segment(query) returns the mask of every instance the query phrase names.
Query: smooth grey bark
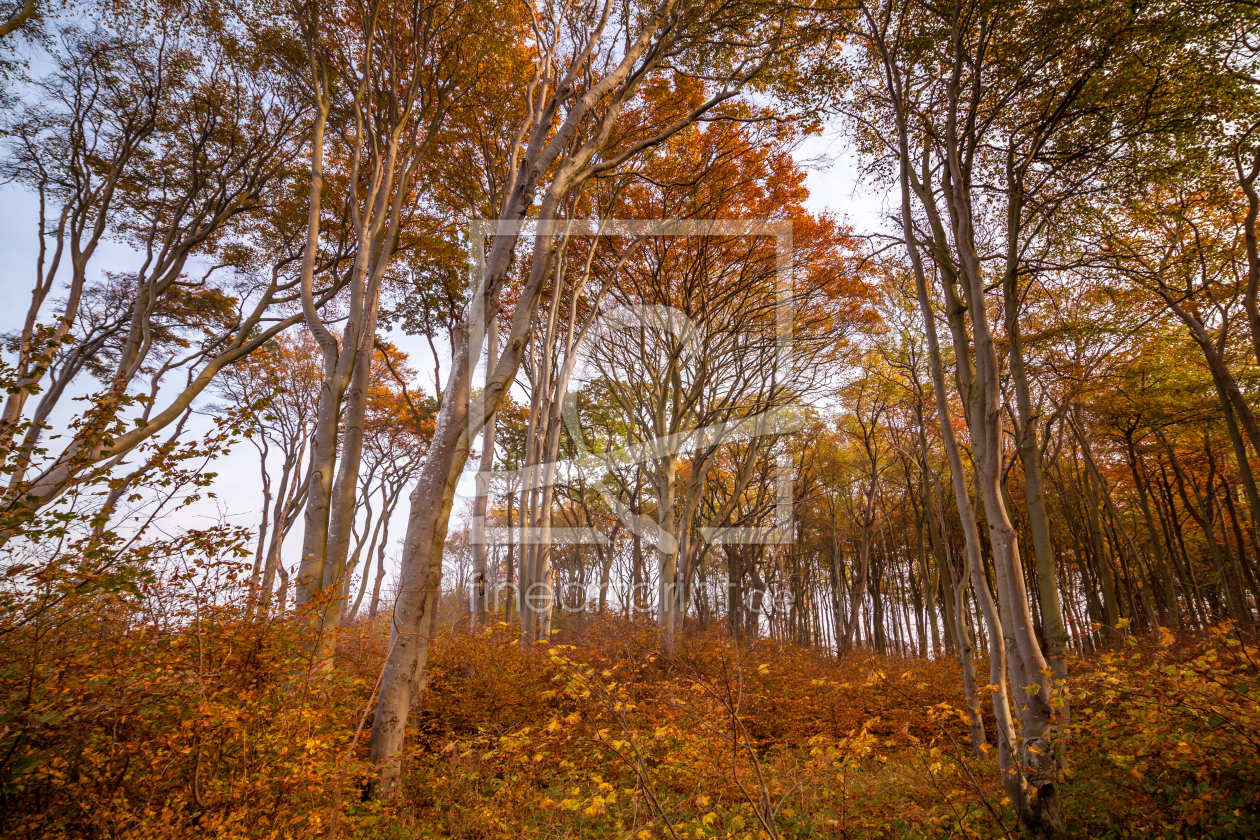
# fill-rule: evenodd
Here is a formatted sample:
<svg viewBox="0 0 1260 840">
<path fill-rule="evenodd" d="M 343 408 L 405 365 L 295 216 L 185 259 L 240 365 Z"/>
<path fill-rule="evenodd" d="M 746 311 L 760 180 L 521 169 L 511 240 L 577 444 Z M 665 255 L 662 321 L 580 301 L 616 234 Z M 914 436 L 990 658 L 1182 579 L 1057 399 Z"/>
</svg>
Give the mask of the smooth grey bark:
<svg viewBox="0 0 1260 840">
<path fill-rule="evenodd" d="M 323 204 L 323 167 L 324 141 L 330 107 L 326 93 L 328 82 L 327 73 L 316 59 L 312 44 L 308 40 L 316 95 L 315 112 L 312 130 L 311 158 L 309 182 L 307 235 L 301 268 L 301 298 L 303 317 L 321 350 L 324 360 L 325 374 L 317 404 L 315 425 L 312 431 L 304 516 L 306 521 L 296 587 L 296 602 L 300 605 L 307 603 L 322 585 L 326 532 L 318 523 L 326 518 L 332 483 L 331 450 L 335 445 L 336 420 L 328 406 L 334 395 L 324 393 L 330 389 L 329 342 L 335 345 L 336 340 L 323 326 L 314 297 L 313 280 L 319 249 Z M 340 403 L 340 393 L 336 393 L 335 404 Z"/>
<path fill-rule="evenodd" d="M 530 276 L 512 318 L 510 333 L 492 377 L 477 399 L 470 399 L 470 344 L 479 348 L 483 337 L 470 335 L 466 325 L 456 338 L 452 361 L 427 458 L 412 495 L 403 552 L 399 595 L 392 622 L 398 637 L 383 673 L 371 735 L 372 758 L 380 769 L 380 791 L 390 795 L 396 788 L 401 768 L 400 755 L 413 695 L 427 662 L 430 635 L 424 631 L 436 609 L 440 586 L 442 553 L 455 487 L 469 455 L 469 422 L 480 428 L 493 413 L 519 367 L 545 278 L 549 275 L 554 247 L 550 236 L 536 236 Z M 605 93 L 623 80 L 649 41 L 644 36 L 620 71 L 606 77 L 584 96 L 553 137 L 550 128 L 563 100 L 553 96 L 539 114 L 512 187 L 505 199 L 503 218 L 516 223 L 515 235 L 498 235 L 493 240 L 477 294 L 482 297 L 489 317 L 497 313 L 498 295 L 508 271 L 526 209 L 532 202 L 536 186 L 555 162 L 585 116 Z M 579 165 L 566 160 L 550 185 L 540 207 L 540 218 L 550 220 L 577 178 Z"/>
<path fill-rule="evenodd" d="M 317 116 L 313 136 L 307 240 L 302 272 L 302 313 L 323 354 L 324 372 L 312 443 L 298 599 L 304 604 L 323 592 L 314 654 L 324 667 L 330 667 L 335 631 L 347 603 L 341 594 L 356 513 L 358 479 L 382 285 L 394 256 L 420 168 L 430 152 L 462 85 L 472 83 L 462 71 L 461 33 L 451 30 L 457 18 L 435 18 L 416 6 L 392 11 L 399 20 L 372 13 L 345 23 L 352 48 L 347 54 L 326 50 L 320 40 L 319 8 L 304 9 L 298 23 L 303 29 Z M 347 194 L 343 203 L 354 260 L 348 269 L 348 302 L 340 341 L 324 322 L 310 294 L 310 275 L 320 244 L 323 147 L 333 90 L 340 87 L 346 96 L 337 135 L 348 147 Z M 412 28 L 399 44 L 400 25 L 409 15 Z"/>
<path fill-rule="evenodd" d="M 939 242 L 943 233 L 933 211 L 934 205 L 926 199 L 924 185 L 916 181 L 910 152 L 907 102 L 900 70 L 886 39 L 884 26 L 868 15 L 871 38 L 882 59 L 885 79 L 894 114 L 899 175 L 900 217 L 903 239 L 911 267 L 927 345 L 927 357 L 936 401 L 937 417 L 948 460 L 957 511 L 963 531 L 966 560 L 964 575 L 955 583 L 954 593 L 960 656 L 964 673 L 974 675 L 966 616 L 968 612 L 963 602 L 968 576 L 976 578 L 975 595 L 978 608 L 990 629 L 990 686 L 997 689 L 992 700 L 999 734 L 998 751 L 1005 787 L 1018 796 L 1018 784 L 1008 772 L 1016 738 L 1007 695 L 1005 651 L 1000 642 L 1003 626 L 983 573 L 979 537 L 958 442 L 953 429 L 942 356 L 917 233 L 914 226 L 912 191 L 928 212 Z M 973 684 L 968 705 L 973 748 L 979 748 L 985 739 L 976 690 Z M 960 392 L 970 387 L 971 372 L 967 354 L 958 356 L 958 378 Z M 951 328 L 960 309 L 956 301 L 950 301 Z M 948 260 L 935 260 L 942 274 L 952 271 Z"/>
<path fill-rule="evenodd" d="M 1051 546 L 1049 517 L 1047 513 L 1038 429 L 1038 417 L 1032 405 L 1024 357 L 1017 278 L 1017 264 L 1013 255 L 1009 255 L 1003 284 L 1006 331 L 1009 344 L 1009 361 L 1020 427 L 1017 432 L 1017 446 L 1024 470 L 1028 523 L 1032 539 L 1037 577 L 1041 625 L 1046 644 L 1046 656 L 1056 679 L 1067 679 L 1067 637 L 1057 583 L 1056 565 Z"/>
<path fill-rule="evenodd" d="M 938 420 L 949 463 L 955 504 L 963 531 L 967 573 L 956 583 L 955 598 L 961 640 L 960 655 L 970 659 L 962 606 L 962 594 L 966 591 L 968 575 L 975 581 L 972 589 L 977 610 L 988 628 L 989 670 L 990 691 L 994 686 L 993 705 L 998 732 L 998 756 L 1004 784 L 1014 804 L 1022 801 L 1022 779 L 1013 766 L 1016 736 L 1007 687 L 1007 653 L 1004 643 L 1003 623 L 985 575 L 977 522 L 966 480 L 967 474 L 953 427 L 941 351 L 918 238 L 914 225 L 911 194 L 913 188 L 927 214 L 935 236 L 929 242 L 946 291 L 948 321 L 956 345 L 961 341 L 965 349 L 965 332 L 960 333 L 963 305 L 953 293 L 952 266 L 946 253 L 935 254 L 944 235 L 929 191 L 914 178 L 905 113 L 898 107 L 896 113 L 900 166 L 901 222 L 927 342 L 929 368 L 936 398 Z M 975 383 L 969 353 L 958 354 L 956 377 L 966 407 Z M 895 63 L 885 58 L 885 68 L 890 88 L 901 101 L 901 86 Z M 971 715 L 971 726 L 977 726 L 976 715 Z M 881 39 L 881 52 L 888 56 Z"/>
<path fill-rule="evenodd" d="M 944 143 L 943 193 L 947 204 L 970 325 L 977 377 L 968 418 L 980 492 L 993 553 L 1001 607 L 1010 614 L 1008 660 L 1022 724 L 1018 797 L 1012 797 L 1021 823 L 1030 834 L 1062 835 L 1062 818 L 1058 798 L 1053 723 L 1056 716 L 1050 705 L 1055 688 L 1034 630 L 1016 534 L 1004 502 L 1001 477 L 1002 427 L 1000 369 L 985 299 L 984 270 L 975 243 L 970 188 L 970 170 L 963 162 L 965 135 L 975 127 L 959 123 L 965 97 L 961 77 L 967 61 L 963 21 L 955 17 L 952 35 L 954 58 L 951 78 L 947 87 L 948 101 Z M 955 342 L 957 358 L 965 358 L 971 349 L 965 342 Z"/>
<path fill-rule="evenodd" d="M 513 165 L 500 216 L 511 228 L 494 237 L 475 294 L 488 317 L 495 314 L 524 218 L 545 178 L 549 179 L 537 212 L 539 219 L 551 221 L 571 191 L 599 171 L 610 171 L 639 152 L 660 143 L 739 91 L 775 55 L 777 35 L 765 45 L 762 59 L 740 65 L 713 96 L 678 121 L 613 156 L 591 163 L 607 146 L 624 107 L 633 99 L 646 75 L 695 33 L 675 19 L 675 0 L 662 0 L 650 13 L 627 24 L 629 29 L 617 36 L 619 61 L 579 93 L 592 52 L 603 45 L 611 6 L 605 5 L 600 19 L 584 33 L 576 54 L 559 59 L 553 51 L 540 58 L 530 90 L 542 92 L 511 151 Z M 550 275 L 555 246 L 551 236 L 534 236 L 532 264 L 511 320 L 510 330 L 492 378 L 478 397 L 470 398 L 470 347 L 480 347 L 483 336 L 462 325 L 455 337 L 451 366 L 427 457 L 412 497 L 403 549 L 400 590 L 392 621 L 398 638 L 383 671 L 371 736 L 371 758 L 380 771 L 379 790 L 387 795 L 397 791 L 406 723 L 417 684 L 426 667 L 431 633 L 425 629 L 436 609 L 441 577 L 442 553 L 455 487 L 469 455 L 469 434 L 480 429 L 496 409 L 519 368 L 545 282 Z M 707 31 L 716 24 L 707 19 L 691 23 Z M 556 31 L 566 22 L 555 20 Z"/>
<path fill-rule="evenodd" d="M 962 26 L 955 19 L 951 39 L 953 66 L 949 86 L 942 187 L 948 204 L 952 235 L 948 239 L 936 213 L 934 193 L 928 187 L 926 149 L 923 182 L 915 181 L 910 154 L 905 96 L 900 67 L 884 38 L 886 29 L 871 16 L 869 32 L 883 60 L 883 70 L 896 122 L 902 201 L 902 227 L 928 338 L 930 366 L 937 394 L 938 412 L 945 440 L 979 606 L 989 627 L 991 683 L 999 688 L 993 702 L 999 729 L 999 758 L 1004 783 L 1022 823 L 1037 832 L 1046 824 L 1050 834 L 1060 830 L 1050 725 L 1051 685 L 1041 669 L 1049 673 L 1035 638 L 1021 574 L 1008 575 L 1009 569 L 1019 570 L 1017 544 L 1001 498 L 1000 473 L 1001 422 L 996 351 L 989 331 L 978 258 L 972 247 L 971 211 L 959 154 L 959 82 L 965 62 Z M 957 374 L 977 465 L 977 480 L 989 525 L 1003 610 L 1020 623 L 1008 630 L 986 584 L 979 543 L 962 463 L 952 431 L 939 346 L 912 214 L 911 189 L 926 212 L 934 235 L 928 240 L 946 291 L 946 309 L 957 357 Z M 1017 742 L 1005 686 L 1009 666 L 1024 720 L 1023 740 Z M 944 245 L 949 240 L 956 248 L 965 302 L 952 293 L 955 284 L 953 257 Z M 1030 669 L 1036 673 L 1039 691 L 1034 697 L 1025 692 Z M 970 312 L 975 345 L 974 355 L 963 317 Z M 1014 751 L 1018 743 L 1022 747 L 1017 765 Z"/>
<path fill-rule="evenodd" d="M 491 415 L 482 432 L 481 458 L 477 475 L 473 512 L 474 523 L 473 534 L 480 533 L 481 539 L 474 539 L 471 549 L 472 555 L 472 575 L 470 608 L 472 627 L 477 630 L 484 624 L 487 615 L 488 575 L 484 532 L 495 447 L 496 427 L 495 416 Z M 497 316 L 488 320 L 486 374 L 491 374 L 497 362 L 498 340 Z"/>
<path fill-rule="evenodd" d="M 981 755 L 987 741 L 978 689 L 974 659 L 974 641 L 965 600 L 971 575 L 969 564 L 963 562 L 961 574 L 955 580 L 949 546 L 944 541 L 944 518 L 934 478 L 927 473 L 926 452 L 926 432 L 920 415 L 919 430 L 920 446 L 923 453 L 922 468 L 924 472 L 923 485 L 926 491 L 925 506 L 929 535 L 938 570 L 937 585 L 942 587 L 947 597 L 943 599 L 947 630 L 953 638 L 960 662 L 963 677 L 965 706 L 967 710 L 970 745 L 973 755 Z M 952 436 L 952 427 L 947 419 L 942 430 L 948 429 Z M 938 357 L 934 364 L 941 365 Z M 931 328 L 935 332 L 935 323 Z"/>
</svg>

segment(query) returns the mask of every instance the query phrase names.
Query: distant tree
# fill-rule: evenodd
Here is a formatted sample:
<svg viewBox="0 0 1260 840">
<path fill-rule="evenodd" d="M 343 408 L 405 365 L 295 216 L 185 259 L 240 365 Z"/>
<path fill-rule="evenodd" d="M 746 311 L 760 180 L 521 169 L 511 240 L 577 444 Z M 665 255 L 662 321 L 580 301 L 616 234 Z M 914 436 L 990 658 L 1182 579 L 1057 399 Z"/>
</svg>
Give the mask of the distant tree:
<svg viewBox="0 0 1260 840">
<path fill-rule="evenodd" d="M 228 402 L 229 409 L 245 413 L 254 428 L 248 438 L 259 454 L 263 502 L 250 584 L 260 609 L 265 613 L 271 606 L 277 573 L 282 581 L 278 608 L 283 611 L 290 578 L 282 560 L 283 542 L 295 523 L 305 502 L 304 457 L 310 440 L 321 373 L 314 339 L 306 330 L 292 330 L 281 334 L 245 360 L 224 373 L 215 388 Z M 279 458 L 278 476 L 276 471 L 275 456 Z"/>
</svg>

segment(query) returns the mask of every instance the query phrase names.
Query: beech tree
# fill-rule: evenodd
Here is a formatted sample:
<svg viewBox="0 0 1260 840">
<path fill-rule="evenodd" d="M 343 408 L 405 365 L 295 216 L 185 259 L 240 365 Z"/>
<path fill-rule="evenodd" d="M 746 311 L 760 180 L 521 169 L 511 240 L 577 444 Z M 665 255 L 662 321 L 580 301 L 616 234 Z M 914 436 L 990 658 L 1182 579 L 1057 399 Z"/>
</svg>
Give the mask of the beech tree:
<svg viewBox="0 0 1260 840">
<path fill-rule="evenodd" d="M 249 225 L 277 217 L 274 187 L 286 179 L 302 110 L 264 77 L 252 76 L 195 18 L 184 16 L 158 23 L 125 25 L 120 31 L 62 29 L 50 71 L 32 84 L 36 96 L 9 118 L 3 176 L 29 188 L 39 199 L 37 259 L 29 306 L 21 328 L 12 338 L 16 381 L 0 413 L 0 446 L 6 477 L 4 540 L 12 536 L 28 516 L 56 500 L 91 470 L 115 466 L 133 449 L 178 422 L 221 369 L 239 361 L 301 318 L 276 308 L 296 298 L 297 279 L 289 271 L 291 256 L 282 247 L 257 249 L 241 238 Z M 75 429 L 53 453 L 38 446 L 72 383 L 86 371 L 103 386 Z M 98 279 L 93 270 L 100 243 L 117 236 L 134 254 L 134 270 Z M 64 298 L 52 297 L 64 282 Z"/>
<path fill-rule="evenodd" d="M 412 499 L 404 548 L 401 590 L 395 613 L 397 632 L 381 684 L 372 731 L 372 748 L 386 792 L 395 788 L 406 717 L 417 678 L 423 673 L 429 642 L 423 629 L 436 601 L 441 572 L 441 555 L 455 484 L 467 460 L 471 434 L 487 421 L 517 371 L 558 243 L 553 231 L 535 235 L 528 274 L 513 310 L 510 327 L 494 371 L 479 397 L 470 397 L 471 354 L 481 354 L 487 319 L 498 314 L 501 293 L 528 210 L 537 203 L 537 218 L 549 222 L 558 218 L 568 196 L 597 174 L 611 172 L 698 119 L 709 117 L 784 55 L 784 48 L 801 36 L 790 26 L 800 14 L 774 6 L 719 3 L 680 7 L 668 0 L 639 10 L 598 3 L 589 19 L 579 21 L 548 5 L 531 9 L 533 76 L 523 91 L 531 105 L 522 123 L 510 133 L 512 153 L 496 232 L 473 290 L 470 311 L 478 320 L 465 322 L 454 351 L 430 450 Z M 666 67 L 695 67 L 707 93 L 694 107 L 658 110 L 649 120 L 628 118 L 644 83 L 664 75 Z M 752 43 L 741 35 L 760 28 Z M 702 53 L 707 58 L 703 67 L 695 66 Z"/>
<path fill-rule="evenodd" d="M 317 347 L 308 331 L 285 332 L 229 370 L 221 378 L 215 388 L 236 410 L 246 412 L 254 427 L 249 439 L 259 453 L 262 494 L 262 508 L 250 584 L 260 609 L 266 613 L 272 603 L 277 573 L 283 582 L 278 607 L 283 611 L 290 575 L 282 562 L 283 544 L 304 505 L 308 483 L 304 480 L 304 456 L 309 444 L 321 374 L 314 361 Z M 278 475 L 272 449 L 279 458 Z"/>
<path fill-rule="evenodd" d="M 482 81 L 477 68 L 497 36 L 483 27 L 501 19 L 491 4 L 364 4 L 335 9 L 318 3 L 294 8 L 309 66 L 314 113 L 307 240 L 302 263 L 302 306 L 304 319 L 322 349 L 325 373 L 312 443 L 298 603 L 306 603 L 323 591 L 331 593 L 323 610 L 319 658 L 331 667 L 333 636 L 346 604 L 341 596 L 354 523 L 364 424 L 381 297 L 397 249 L 407 246 L 407 223 L 417 212 L 414 192 L 446 117 L 467 88 Z M 345 275 L 345 318 L 338 340 L 320 315 L 311 282 L 320 252 L 325 180 L 331 174 L 331 182 L 343 185 L 341 212 L 348 220 L 346 261 L 332 270 Z M 470 30 L 487 35 L 485 40 L 467 37 Z"/>
<path fill-rule="evenodd" d="M 1260 132 L 1254 4 L 873 0 L 848 5 L 702 0 L 458 0 L 48 4 L 0 3 L 0 178 L 35 209 L 29 291 L 0 345 L 0 777 L 0 832 L 269 834 L 298 822 L 330 837 L 434 823 L 439 833 L 655 836 L 801 832 L 889 834 L 913 819 L 955 834 L 1253 834 L 1260 795 L 1255 634 L 1260 628 L 1260 389 Z M 883 214 L 864 225 L 819 211 L 802 145 L 830 124 L 818 162 L 856 161 L 859 184 Z M 243 447 L 246 459 L 225 505 L 217 463 Z"/>
</svg>

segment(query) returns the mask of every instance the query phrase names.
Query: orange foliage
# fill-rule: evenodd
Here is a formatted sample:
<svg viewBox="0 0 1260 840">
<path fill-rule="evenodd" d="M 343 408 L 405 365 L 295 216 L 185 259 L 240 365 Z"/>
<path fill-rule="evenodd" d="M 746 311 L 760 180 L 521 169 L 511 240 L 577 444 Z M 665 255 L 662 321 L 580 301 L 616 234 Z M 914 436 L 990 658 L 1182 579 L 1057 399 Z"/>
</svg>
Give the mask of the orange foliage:
<svg viewBox="0 0 1260 840">
<path fill-rule="evenodd" d="M 101 595 L 69 622 L 53 619 L 41 636 L 3 636 L 3 803 L 0 832 L 12 837 L 329 837 L 334 809 L 339 837 L 991 837 L 1014 825 L 987 758 L 967 756 L 956 662 L 855 653 L 840 662 L 814 650 L 764 641 L 736 646 L 720 634 L 697 631 L 683 637 L 672 657 L 656 650 L 654 625 L 590 617 L 563 629 L 557 643 L 524 649 L 503 624 L 481 635 L 447 629 L 435 645 L 422 709 L 417 709 L 404 795 L 391 805 L 359 802 L 358 787 L 368 770 L 360 722 L 370 723 L 371 698 L 387 642 L 386 623 L 361 624 L 343 631 L 333 674 L 311 673 L 301 615 L 250 621 L 236 605 L 206 601 L 198 582 L 216 570 L 202 567 L 168 584 L 164 610 L 123 595 Z M 1222 630 L 1211 637 L 1132 646 L 1073 665 L 1073 713 L 1064 803 L 1076 836 L 1254 836 L 1260 802 L 1257 651 Z"/>
</svg>

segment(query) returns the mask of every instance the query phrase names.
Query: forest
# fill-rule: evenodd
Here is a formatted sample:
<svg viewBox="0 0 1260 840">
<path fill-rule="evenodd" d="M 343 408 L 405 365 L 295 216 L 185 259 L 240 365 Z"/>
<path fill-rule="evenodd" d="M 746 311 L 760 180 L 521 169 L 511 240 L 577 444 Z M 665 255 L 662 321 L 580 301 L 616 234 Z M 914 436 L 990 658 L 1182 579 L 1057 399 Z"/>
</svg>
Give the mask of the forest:
<svg viewBox="0 0 1260 840">
<path fill-rule="evenodd" d="M 785 840 L 800 838 L 1248 838 L 1260 831 L 1260 5 L 1239 0 L 0 0 L 0 376 L 0 838 L 561 838 Z"/>
</svg>

